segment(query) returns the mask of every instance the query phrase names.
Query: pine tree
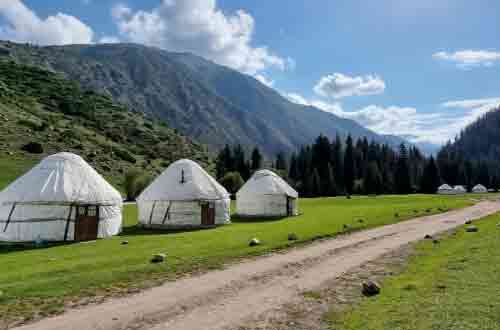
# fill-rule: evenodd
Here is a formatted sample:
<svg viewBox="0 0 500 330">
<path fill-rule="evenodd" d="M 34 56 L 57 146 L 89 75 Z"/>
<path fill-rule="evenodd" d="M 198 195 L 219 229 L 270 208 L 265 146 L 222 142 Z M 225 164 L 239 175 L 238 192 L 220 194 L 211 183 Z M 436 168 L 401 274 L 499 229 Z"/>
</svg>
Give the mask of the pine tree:
<svg viewBox="0 0 500 330">
<path fill-rule="evenodd" d="M 293 183 L 297 183 L 299 180 L 300 182 L 300 176 L 298 166 L 298 162 L 297 157 L 295 153 L 293 153 L 290 159 L 290 165 L 289 174 L 289 178 L 295 182 Z"/>
<path fill-rule="evenodd" d="M 336 181 L 335 180 L 334 170 L 330 163 L 329 165 L 328 163 L 327 169 L 327 173 L 326 180 L 324 180 L 325 184 L 323 186 L 323 195 L 326 196 L 335 196 L 338 194 Z"/>
<path fill-rule="evenodd" d="M 441 181 L 438 168 L 433 156 L 431 156 L 424 169 L 420 184 L 421 188 L 421 192 L 428 194 L 432 194 L 436 193 Z"/>
<path fill-rule="evenodd" d="M 260 169 L 262 166 L 262 156 L 259 149 L 256 147 L 255 147 L 252 152 L 251 159 L 251 169 L 252 171 L 256 171 Z"/>
<path fill-rule="evenodd" d="M 377 194 L 375 195 L 381 194 L 383 189 L 382 184 L 382 180 L 380 172 L 376 161 L 371 161 L 367 167 L 365 176 L 363 181 L 364 193 L 367 194 Z"/>
<path fill-rule="evenodd" d="M 313 197 L 317 197 L 321 196 L 321 182 L 319 174 L 317 169 L 315 168 L 312 173 L 312 178 L 311 183 L 312 181 L 311 190 L 311 196 Z"/>
<path fill-rule="evenodd" d="M 349 135 L 346 140 L 346 147 L 344 157 L 344 182 L 346 193 L 349 195 L 351 195 L 353 191 L 356 171 L 355 167 L 354 156 L 354 150 L 352 137 Z"/>
<path fill-rule="evenodd" d="M 400 146 L 400 151 L 398 157 L 395 178 L 396 192 L 399 194 L 411 194 L 412 190 L 409 165 L 408 158 L 408 152 L 406 147 L 403 142 Z"/>
<path fill-rule="evenodd" d="M 334 169 L 334 176 L 336 180 L 337 188 L 338 192 L 342 192 L 344 189 L 344 182 L 343 178 L 344 174 L 344 166 L 343 151 L 341 137 L 337 134 L 336 138 L 331 147 L 332 151 L 332 156 L 331 161 L 333 165 Z"/>
<path fill-rule="evenodd" d="M 287 170 L 287 166 L 286 159 L 284 153 L 280 152 L 277 155 L 275 166 L 275 169 L 279 170 L 283 170 L 285 171 Z"/>
</svg>

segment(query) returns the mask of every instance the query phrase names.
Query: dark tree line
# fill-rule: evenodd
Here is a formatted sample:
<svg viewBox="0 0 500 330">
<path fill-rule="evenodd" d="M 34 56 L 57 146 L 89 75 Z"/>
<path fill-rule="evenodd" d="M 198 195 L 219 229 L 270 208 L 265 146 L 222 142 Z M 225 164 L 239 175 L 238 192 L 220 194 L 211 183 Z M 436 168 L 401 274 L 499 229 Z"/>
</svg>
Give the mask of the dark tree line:
<svg viewBox="0 0 500 330">
<path fill-rule="evenodd" d="M 330 141 L 326 136 L 320 135 L 313 145 L 303 147 L 290 157 L 288 179 L 297 190 L 304 196 L 308 197 L 359 194 L 406 194 L 421 191 L 424 170 L 428 167 L 429 162 L 416 147 L 407 148 L 403 143 L 399 148 L 396 152 L 392 147 L 362 138 L 355 141 L 349 135 L 344 142 L 338 135 L 334 140 Z M 439 178 L 432 184 L 437 188 L 439 184 Z"/>
<path fill-rule="evenodd" d="M 453 144 L 449 143 L 438 153 L 437 158 L 424 156 L 417 147 L 401 144 L 397 150 L 393 147 L 363 138 L 354 140 L 350 135 L 344 140 L 339 136 L 332 140 L 321 134 L 313 144 L 301 147 L 299 151 L 288 156 L 283 153 L 278 153 L 273 161 L 264 165 L 263 155 L 255 148 L 247 159 L 242 147 L 238 145 L 233 147 L 227 146 L 219 153 L 217 160 L 217 177 L 233 194 L 241 184 L 248 179 L 252 173 L 265 165 L 273 168 L 295 188 L 304 197 L 332 196 L 358 194 L 390 194 L 435 193 L 441 184 L 464 185 L 470 192 L 477 183 L 496 190 L 500 185 L 500 148 L 494 157 L 483 157 L 472 161 L 463 156 L 468 154 L 462 150 L 464 143 L 459 139 Z M 462 140 L 467 133 L 469 128 L 461 136 Z M 241 177 L 235 179 L 235 175 Z"/>
<path fill-rule="evenodd" d="M 441 171 L 441 176 L 443 181 L 451 185 L 463 185 L 470 191 L 474 185 L 481 184 L 491 189 L 497 189 L 500 185 L 500 107 L 487 113 L 463 130 L 453 143 L 449 142 L 441 149 L 437 156 L 438 165 Z"/>
</svg>

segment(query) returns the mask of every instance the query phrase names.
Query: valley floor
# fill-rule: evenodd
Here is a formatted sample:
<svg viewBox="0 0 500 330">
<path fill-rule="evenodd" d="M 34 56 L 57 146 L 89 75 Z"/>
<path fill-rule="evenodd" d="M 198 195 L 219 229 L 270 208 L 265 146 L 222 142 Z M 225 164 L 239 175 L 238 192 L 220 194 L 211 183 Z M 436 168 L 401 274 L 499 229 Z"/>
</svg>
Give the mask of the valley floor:
<svg viewBox="0 0 500 330">
<path fill-rule="evenodd" d="M 263 320 L 269 320 L 285 306 L 310 296 L 324 284 L 335 279 L 351 269 L 357 267 L 417 240 L 421 240 L 427 234 L 434 235 L 454 228 L 464 224 L 467 220 L 480 218 L 500 211 L 500 202 L 485 201 L 470 207 L 442 214 L 422 217 L 394 224 L 341 236 L 332 240 L 323 240 L 305 247 L 294 249 L 285 253 L 279 253 L 234 265 L 222 270 L 213 271 L 200 276 L 187 277 L 122 299 L 113 299 L 102 304 L 82 308 L 20 328 L 24 330 L 33 329 L 39 330 L 76 328 L 81 329 L 174 329 L 178 330 L 244 328 Z"/>
</svg>

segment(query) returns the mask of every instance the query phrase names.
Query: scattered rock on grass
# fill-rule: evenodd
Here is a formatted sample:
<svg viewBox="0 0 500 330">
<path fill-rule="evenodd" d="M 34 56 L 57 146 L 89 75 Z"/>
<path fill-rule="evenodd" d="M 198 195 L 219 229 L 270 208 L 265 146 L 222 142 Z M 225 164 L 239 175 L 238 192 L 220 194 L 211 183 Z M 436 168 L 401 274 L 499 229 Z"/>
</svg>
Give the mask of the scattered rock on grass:
<svg viewBox="0 0 500 330">
<path fill-rule="evenodd" d="M 373 281 L 367 281 L 362 283 L 362 293 L 363 295 L 368 297 L 377 295 L 380 293 L 381 289 L 380 285 L 377 282 Z"/>
<path fill-rule="evenodd" d="M 289 235 L 288 233 L 288 240 L 290 241 L 294 241 L 298 240 L 298 236 L 294 233 L 290 233 Z"/>
<path fill-rule="evenodd" d="M 254 238 L 250 240 L 249 245 L 249 246 L 253 247 L 251 246 L 257 246 L 261 244 L 260 240 L 256 238 Z"/>
<path fill-rule="evenodd" d="M 162 253 L 158 253 L 160 254 L 154 254 L 151 260 L 152 263 L 161 263 L 165 261 L 166 259 L 166 254 Z"/>
<path fill-rule="evenodd" d="M 468 225 L 472 224 L 472 220 L 468 220 L 464 223 Z"/>
<path fill-rule="evenodd" d="M 395 213 L 394 215 L 395 217 L 399 217 L 399 213 Z"/>
<path fill-rule="evenodd" d="M 128 245 L 129 243 L 129 241 L 123 241 L 122 240 L 121 245 Z"/>
<path fill-rule="evenodd" d="M 466 229 L 466 232 L 478 232 L 478 228 L 476 226 L 472 225 L 470 227 L 469 225 Z"/>
<path fill-rule="evenodd" d="M 441 242 L 439 240 L 435 239 L 433 241 L 434 244 L 438 244 Z"/>
</svg>

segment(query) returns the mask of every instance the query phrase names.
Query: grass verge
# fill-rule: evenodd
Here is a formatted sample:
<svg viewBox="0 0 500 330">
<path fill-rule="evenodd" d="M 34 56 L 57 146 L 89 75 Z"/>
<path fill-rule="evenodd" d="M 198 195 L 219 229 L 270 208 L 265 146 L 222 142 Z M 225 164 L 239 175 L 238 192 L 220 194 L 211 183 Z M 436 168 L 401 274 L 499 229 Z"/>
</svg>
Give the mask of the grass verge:
<svg viewBox="0 0 500 330">
<path fill-rule="evenodd" d="M 349 200 L 342 198 L 302 199 L 300 205 L 303 215 L 278 221 L 242 221 L 214 229 L 173 233 L 140 230 L 136 228 L 137 210 L 134 205 L 126 205 L 124 215 L 124 233 L 120 236 L 95 242 L 56 246 L 43 249 L 14 250 L 0 247 L 0 324 L 16 320 L 53 314 L 83 298 L 115 295 L 158 284 L 186 273 L 198 272 L 220 267 L 226 263 L 242 257 L 257 255 L 289 247 L 288 234 L 295 233 L 300 239 L 292 244 L 304 243 L 319 238 L 333 236 L 346 231 L 364 229 L 393 223 L 417 216 L 431 214 L 466 206 L 472 203 L 468 197 L 414 195 L 408 196 L 355 197 Z M 153 253 L 167 253 L 167 263 L 151 264 L 150 259 Z M 263 244 L 256 247 L 248 247 L 248 241 L 257 236 Z M 125 239 L 129 245 L 121 244 Z"/>
<path fill-rule="evenodd" d="M 410 260 L 408 267 L 399 275 L 388 278 L 383 282 L 381 295 L 371 298 L 364 298 L 360 305 L 345 313 L 332 312 L 327 317 L 332 324 L 332 328 L 345 330 L 358 329 L 380 330 L 385 329 L 423 330 L 432 329 L 448 330 L 500 329 L 500 283 L 499 278 L 500 250 L 500 215 L 494 215 L 475 223 L 480 231 L 476 233 L 467 233 L 464 228 L 442 239 L 438 245 L 430 241 L 423 241 L 416 246 L 416 253 Z"/>
</svg>

